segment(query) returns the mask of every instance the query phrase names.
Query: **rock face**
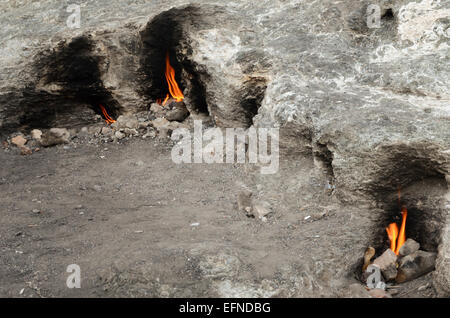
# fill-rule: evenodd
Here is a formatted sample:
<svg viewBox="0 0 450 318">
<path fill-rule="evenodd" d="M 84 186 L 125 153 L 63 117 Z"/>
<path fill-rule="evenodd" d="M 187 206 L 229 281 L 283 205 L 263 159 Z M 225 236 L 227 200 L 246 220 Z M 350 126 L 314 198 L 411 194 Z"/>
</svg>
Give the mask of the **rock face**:
<svg viewBox="0 0 450 318">
<path fill-rule="evenodd" d="M 164 97 L 164 58 L 168 52 L 184 92 L 186 105 L 191 115 L 206 114 L 220 127 L 280 127 L 282 156 L 310 156 L 325 169 L 337 198 L 346 203 L 367 202 L 378 205 L 400 187 L 417 187 L 413 199 L 421 194 L 421 181 L 428 180 L 434 185 L 443 184 L 444 189 L 420 209 L 430 221 L 424 227 L 428 233 L 437 233 L 435 239 L 440 245 L 434 284 L 445 295 L 450 295 L 448 280 L 450 268 L 449 194 L 450 174 L 450 116 L 449 9 L 446 1 L 408 0 L 341 2 L 330 0 L 319 1 L 215 1 L 164 1 L 136 2 L 114 0 L 89 2 L 82 6 L 80 28 L 71 29 L 65 24 L 69 15 L 65 1 L 15 2 L 3 1 L 0 5 L 0 35 L 4 44 L 0 47 L 0 135 L 23 129 L 88 125 L 102 103 L 113 118 L 149 108 L 152 102 Z M 372 28 L 368 21 L 367 8 L 370 3 L 380 6 L 379 28 Z"/>
</svg>

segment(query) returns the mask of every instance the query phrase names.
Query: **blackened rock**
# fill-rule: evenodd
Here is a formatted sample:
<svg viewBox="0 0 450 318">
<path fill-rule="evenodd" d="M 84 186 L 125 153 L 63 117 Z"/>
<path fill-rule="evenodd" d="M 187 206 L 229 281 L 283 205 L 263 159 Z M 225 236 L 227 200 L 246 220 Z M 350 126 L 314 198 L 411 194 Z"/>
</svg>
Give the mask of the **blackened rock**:
<svg viewBox="0 0 450 318">
<path fill-rule="evenodd" d="M 401 247 L 399 251 L 399 255 L 402 256 L 406 256 L 411 254 L 419 250 L 420 246 L 420 244 L 412 239 L 410 238 L 408 238 L 404 244 Z"/>
<path fill-rule="evenodd" d="M 64 128 L 51 128 L 49 131 L 42 135 L 40 142 L 41 146 L 47 147 L 65 143 L 69 143 L 70 134 L 68 130 Z"/>
<path fill-rule="evenodd" d="M 177 107 L 167 112 L 166 116 L 165 116 L 167 120 L 172 121 L 178 121 L 180 122 L 184 120 L 189 116 L 189 112 L 185 107 L 183 108 L 180 107 L 180 108 Z"/>
<path fill-rule="evenodd" d="M 437 253 L 429 252 L 419 250 L 411 254 L 402 258 L 399 263 L 398 274 L 396 278 L 396 282 L 399 283 L 409 281 L 425 274 L 435 269 L 435 265 Z"/>
</svg>

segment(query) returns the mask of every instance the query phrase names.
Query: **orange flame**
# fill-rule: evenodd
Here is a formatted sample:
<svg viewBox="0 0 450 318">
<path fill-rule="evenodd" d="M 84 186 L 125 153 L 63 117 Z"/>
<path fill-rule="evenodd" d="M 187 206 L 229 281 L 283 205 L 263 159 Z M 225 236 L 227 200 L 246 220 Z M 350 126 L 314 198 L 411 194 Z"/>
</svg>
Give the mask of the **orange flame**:
<svg viewBox="0 0 450 318">
<path fill-rule="evenodd" d="M 184 98 L 184 96 L 176 81 L 175 76 L 175 71 L 173 67 L 171 66 L 170 61 L 169 54 L 167 51 L 166 58 L 166 66 L 165 75 L 170 95 L 168 93 L 166 96 L 163 102 L 162 103 L 163 107 L 166 104 L 170 97 L 171 97 L 177 102 L 181 102 Z M 160 105 L 162 99 L 158 99 L 157 101 Z"/>
<path fill-rule="evenodd" d="M 406 227 L 407 211 L 406 207 L 402 207 L 402 223 L 399 231 L 397 224 L 395 223 L 391 223 L 386 229 L 390 242 L 390 249 L 395 252 L 397 256 L 401 247 L 404 243 L 406 240 Z"/>
<path fill-rule="evenodd" d="M 102 112 L 105 118 L 105 120 L 107 124 L 111 124 L 117 121 L 113 119 L 108 115 L 108 114 L 106 110 L 103 105 L 99 104 L 101 105 L 99 105 Z"/>
<path fill-rule="evenodd" d="M 166 97 L 162 103 L 162 104 L 164 107 L 169 98 L 170 97 L 168 93 L 166 96 Z"/>
<path fill-rule="evenodd" d="M 184 98 L 184 96 L 179 87 L 175 79 L 175 71 L 171 65 L 170 64 L 169 54 L 167 51 L 166 58 L 166 71 L 165 73 L 166 79 L 168 83 L 170 95 L 178 102 L 182 101 Z"/>
</svg>

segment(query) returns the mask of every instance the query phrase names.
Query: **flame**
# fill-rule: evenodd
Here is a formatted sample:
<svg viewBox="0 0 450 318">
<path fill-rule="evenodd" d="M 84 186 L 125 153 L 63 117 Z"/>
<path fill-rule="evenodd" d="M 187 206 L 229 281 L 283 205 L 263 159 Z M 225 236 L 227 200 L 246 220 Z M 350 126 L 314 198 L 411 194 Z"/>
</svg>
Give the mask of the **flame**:
<svg viewBox="0 0 450 318">
<path fill-rule="evenodd" d="M 391 223 L 386 229 L 390 242 L 390 249 L 395 252 L 396 248 L 396 244 L 398 236 L 398 227 L 396 223 Z"/>
<path fill-rule="evenodd" d="M 113 119 L 108 115 L 108 114 L 106 110 L 103 105 L 100 104 L 99 106 L 105 118 L 105 120 L 107 124 L 111 124 L 117 121 Z"/>
<path fill-rule="evenodd" d="M 166 103 L 170 96 L 169 95 L 168 93 L 166 96 L 166 97 L 162 103 L 162 104 L 164 107 Z"/>
<path fill-rule="evenodd" d="M 167 51 L 166 58 L 166 66 L 165 75 L 170 95 L 168 93 L 166 96 L 163 102 L 162 103 L 163 107 L 166 104 L 170 97 L 176 101 L 177 102 L 181 102 L 184 98 L 184 96 L 176 81 L 175 76 L 175 71 L 173 67 L 171 66 L 170 61 L 169 54 Z M 157 99 L 157 103 L 160 104 L 162 99 Z"/>
<path fill-rule="evenodd" d="M 402 223 L 399 231 L 397 224 L 395 223 L 391 223 L 386 229 L 390 242 L 390 249 L 395 252 L 397 256 L 401 247 L 404 243 L 406 240 L 406 229 L 407 209 L 403 205 L 402 210 Z"/>
</svg>

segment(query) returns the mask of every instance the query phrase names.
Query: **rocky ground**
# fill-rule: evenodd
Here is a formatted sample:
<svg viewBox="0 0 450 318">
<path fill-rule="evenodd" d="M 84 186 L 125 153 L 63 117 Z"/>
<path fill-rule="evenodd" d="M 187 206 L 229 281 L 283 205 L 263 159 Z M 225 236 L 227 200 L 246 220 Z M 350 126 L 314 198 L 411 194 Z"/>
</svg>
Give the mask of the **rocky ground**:
<svg viewBox="0 0 450 318">
<path fill-rule="evenodd" d="M 147 132 L 117 140 L 100 133 L 112 127 L 102 121 L 88 129 L 82 129 L 63 144 L 22 155 L 20 148 L 12 144 L 0 152 L 2 167 L 0 178 L 2 221 L 0 226 L 1 266 L 0 295 L 4 297 L 101 297 L 110 296 L 133 297 L 141 296 L 156 297 L 367 297 L 371 296 L 357 279 L 361 257 L 370 238 L 367 234 L 369 216 L 362 217 L 357 208 L 340 204 L 328 187 L 325 175 L 317 172 L 312 161 L 306 158 L 300 161 L 281 160 L 279 178 L 285 181 L 278 189 L 261 183 L 258 168 L 247 164 L 202 164 L 178 165 L 173 163 L 170 156 L 172 141 L 155 130 L 156 137 L 149 137 Z M 430 297 L 437 296 L 431 284 L 431 275 L 388 289 L 390 297 Z M 264 218 L 252 217 L 238 205 L 245 205 L 241 195 L 250 192 L 255 204 L 269 204 L 270 213 Z M 79 264 L 82 274 L 81 290 L 66 288 L 66 267 L 71 264 Z M 349 233 L 341 228 L 351 228 L 354 233 Z"/>
</svg>

